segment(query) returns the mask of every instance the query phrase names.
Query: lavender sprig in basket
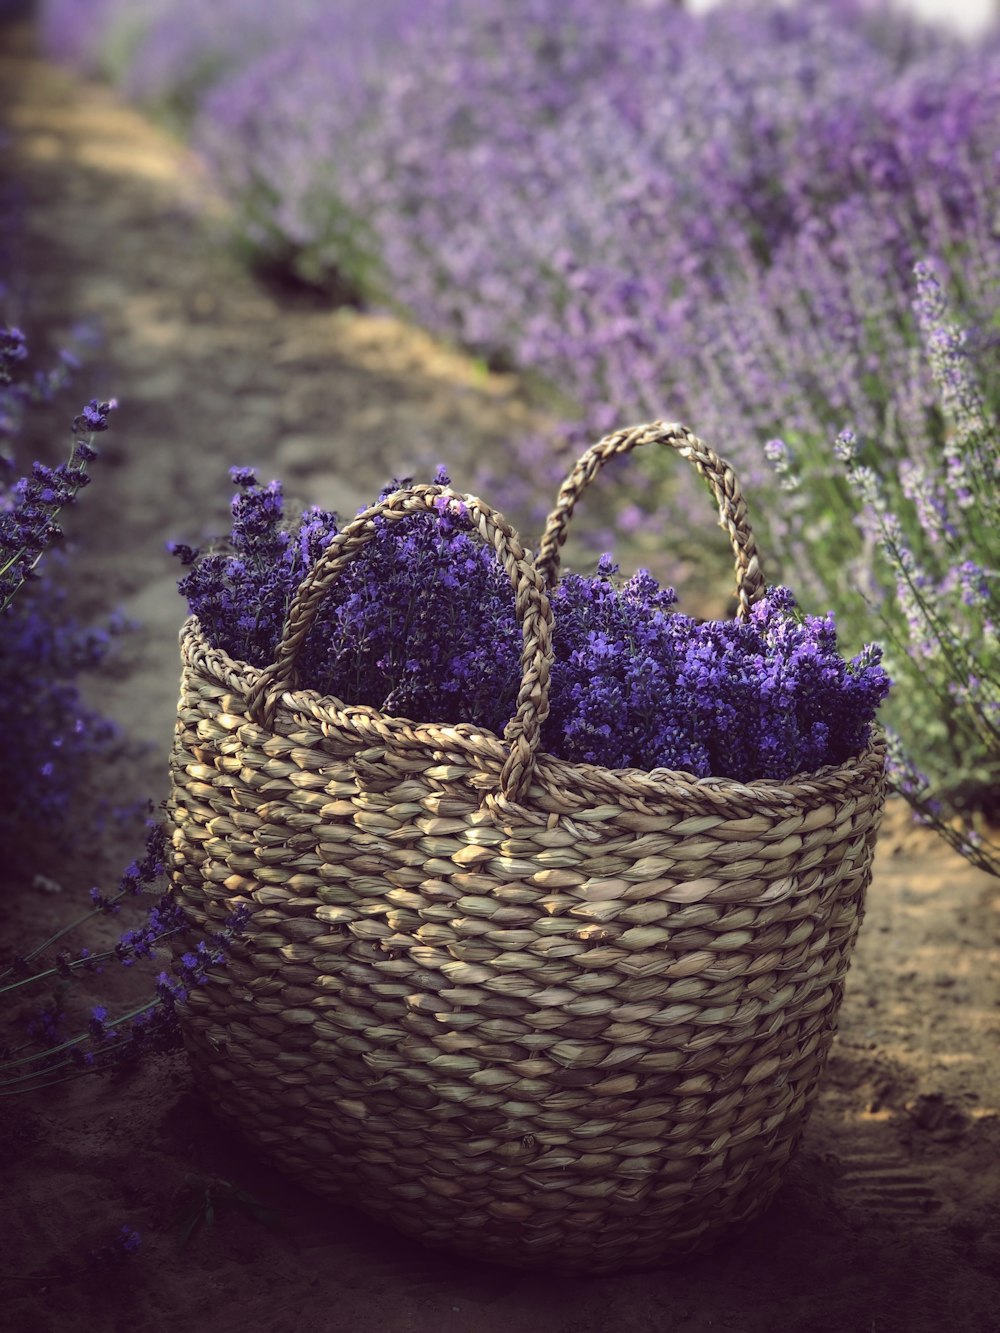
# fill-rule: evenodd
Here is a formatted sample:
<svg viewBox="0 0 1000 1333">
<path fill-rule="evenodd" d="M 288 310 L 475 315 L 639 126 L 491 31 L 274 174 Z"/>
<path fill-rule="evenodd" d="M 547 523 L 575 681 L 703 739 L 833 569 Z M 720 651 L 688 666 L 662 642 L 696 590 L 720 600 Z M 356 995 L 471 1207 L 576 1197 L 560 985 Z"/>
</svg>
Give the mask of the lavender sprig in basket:
<svg viewBox="0 0 1000 1333">
<path fill-rule="evenodd" d="M 251 916 L 226 971 L 190 997 L 186 1039 L 200 1082 L 218 1111 L 286 1171 L 316 1190 L 349 1200 L 426 1242 L 507 1263 L 604 1272 L 690 1254 L 757 1215 L 772 1197 L 805 1123 L 826 1058 L 861 912 L 884 794 L 884 747 L 869 722 L 888 684 L 873 652 L 844 664 L 827 621 L 794 618 L 788 594 L 766 594 L 741 492 L 730 468 L 683 427 L 658 424 L 613 434 L 585 454 L 565 484 L 534 559 L 498 514 L 441 486 L 414 486 L 386 496 L 328 541 L 306 525 L 281 537 L 255 576 L 270 591 L 247 616 L 226 617 L 227 579 L 254 576 L 246 562 L 194 568 L 187 590 L 207 613 L 186 623 L 171 805 L 174 893 L 199 927 L 247 903 Z M 710 481 L 736 555 L 738 621 L 701 627 L 672 611 L 672 598 L 643 581 L 616 590 L 606 567 L 595 580 L 558 579 L 558 552 L 579 495 L 609 457 L 648 442 L 672 447 Z M 393 565 L 408 532 L 416 565 L 408 608 L 394 602 Z M 471 586 L 481 587 L 492 635 L 474 615 L 447 616 Z M 393 625 L 374 648 L 359 628 L 378 603 Z M 298 575 L 290 606 L 273 572 Z"/>
</svg>

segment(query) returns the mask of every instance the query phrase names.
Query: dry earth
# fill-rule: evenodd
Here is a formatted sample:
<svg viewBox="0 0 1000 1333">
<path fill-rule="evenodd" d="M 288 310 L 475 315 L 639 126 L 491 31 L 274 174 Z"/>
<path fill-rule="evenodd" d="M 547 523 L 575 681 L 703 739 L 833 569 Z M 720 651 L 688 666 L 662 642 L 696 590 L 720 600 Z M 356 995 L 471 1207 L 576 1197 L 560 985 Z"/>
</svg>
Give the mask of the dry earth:
<svg viewBox="0 0 1000 1333">
<path fill-rule="evenodd" d="M 989 1333 L 1000 1329 L 1000 883 L 970 868 L 893 806 L 887 819 L 834 1052 L 803 1147 L 776 1202 L 751 1230 L 706 1257 L 672 1269 L 590 1280 L 521 1274 L 426 1253 L 347 1208 L 324 1203 L 283 1181 L 225 1135 L 193 1092 L 182 1054 L 112 1082 L 96 1078 L 0 1103 L 4 1139 L 0 1271 L 5 1322 L 26 1333 L 42 1333 L 71 1321 L 84 1330 L 304 1333 L 434 1333 L 438 1330 L 525 1333 L 702 1333 Z M 118 669 L 92 687 L 95 699 L 136 739 L 104 777 L 122 795 L 162 797 L 177 683 L 176 637 L 183 611 L 163 542 L 223 526 L 229 464 L 259 463 L 300 498 L 352 512 L 388 479 L 447 461 L 460 484 L 484 455 L 503 460 L 504 443 L 529 427 L 538 410 L 514 378 L 494 376 L 387 317 L 324 309 L 306 295 L 267 290 L 234 265 L 219 245 L 219 208 L 187 152 L 109 93 L 38 61 L 23 28 L 0 29 L 0 113 L 8 138 L 0 148 L 0 185 L 17 187 L 21 233 L 7 238 L 37 343 L 53 346 L 81 318 L 98 326 L 104 340 L 98 392 L 123 400 L 92 486 L 73 522 L 81 540 L 74 561 L 78 605 L 95 615 L 119 604 L 145 627 L 126 641 Z M 59 866 L 59 894 L 6 875 L 4 945 L 28 946 L 73 914 L 98 865 L 107 873 L 134 855 L 134 841 L 110 834 L 95 855 Z M 252 1194 L 277 1216 L 273 1229 L 233 1208 L 179 1251 L 174 1220 L 189 1177 L 222 1179 Z M 103 1271 L 87 1258 L 127 1221 L 143 1234 L 143 1249 L 123 1267 Z M 113 1000 L 127 995 L 126 977 L 101 979 Z"/>
</svg>

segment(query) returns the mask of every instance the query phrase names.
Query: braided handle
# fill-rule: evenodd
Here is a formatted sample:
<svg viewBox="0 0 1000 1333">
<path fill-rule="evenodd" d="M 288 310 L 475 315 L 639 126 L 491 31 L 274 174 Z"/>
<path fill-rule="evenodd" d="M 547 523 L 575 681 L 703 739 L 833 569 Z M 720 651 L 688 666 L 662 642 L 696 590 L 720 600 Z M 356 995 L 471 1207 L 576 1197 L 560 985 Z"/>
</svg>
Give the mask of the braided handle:
<svg viewBox="0 0 1000 1333">
<path fill-rule="evenodd" d="M 720 523 L 728 532 L 735 558 L 737 617 L 746 620 L 751 605 L 763 595 L 765 587 L 755 540 L 750 527 L 741 488 L 732 468 L 682 424 L 655 422 L 620 430 L 607 436 L 583 454 L 561 486 L 555 507 L 547 519 L 535 563 L 547 587 L 551 589 L 558 579 L 560 553 L 576 503 L 586 488 L 609 459 L 648 444 L 661 444 L 673 449 L 689 461 L 710 484 L 718 504 Z"/>
<path fill-rule="evenodd" d="M 501 792 L 507 798 L 517 802 L 530 783 L 540 740 L 540 728 L 548 714 L 549 679 L 552 660 L 552 615 L 543 580 L 507 520 L 479 500 L 438 485 L 417 485 L 397 491 L 362 512 L 332 540 L 297 588 L 288 611 L 274 663 L 264 670 L 248 696 L 247 712 L 255 722 L 270 729 L 281 694 L 297 686 L 297 656 L 326 595 L 348 563 L 379 533 L 375 519 L 397 522 L 414 515 L 439 512 L 444 505 L 461 504 L 483 542 L 491 546 L 510 579 L 515 595 L 515 611 L 522 630 L 521 678 L 516 710 L 503 735 L 510 751 L 501 773 Z"/>
</svg>

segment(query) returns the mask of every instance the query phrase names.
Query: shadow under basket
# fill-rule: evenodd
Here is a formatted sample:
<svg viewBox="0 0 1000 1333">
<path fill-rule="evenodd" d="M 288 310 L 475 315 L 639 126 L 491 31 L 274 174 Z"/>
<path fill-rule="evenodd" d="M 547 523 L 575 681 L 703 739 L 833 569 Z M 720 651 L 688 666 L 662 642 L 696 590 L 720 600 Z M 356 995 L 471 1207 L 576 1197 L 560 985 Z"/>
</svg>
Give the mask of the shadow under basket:
<svg viewBox="0 0 1000 1333">
<path fill-rule="evenodd" d="M 731 468 L 683 427 L 657 424 L 614 434 L 586 453 L 564 486 L 536 557 L 525 551 L 501 517 L 468 495 L 460 503 L 510 575 L 525 636 L 518 712 L 502 738 L 468 725 L 417 724 L 296 688 L 295 659 L 318 607 L 342 569 L 375 534 L 374 517 L 392 523 L 460 501 L 439 487 L 413 487 L 382 500 L 339 534 L 296 593 L 274 664 L 261 671 L 211 648 L 195 618 L 182 631 L 182 686 L 172 767 L 172 889 L 193 927 L 212 930 L 241 902 L 251 913 L 227 963 L 192 994 L 183 1016 L 186 1044 L 200 1087 L 215 1111 L 284 1172 L 309 1189 L 350 1203 L 422 1242 L 492 1262 L 599 1274 L 693 1255 L 757 1216 L 772 1199 L 803 1130 L 828 1053 L 863 904 L 885 792 L 884 745 L 878 733 L 858 758 L 783 782 L 748 783 L 669 772 L 615 771 L 556 760 L 538 748 L 551 664 L 551 613 L 545 593 L 558 576 L 558 551 L 577 497 L 608 458 L 646 443 L 664 443 L 692 463 L 711 484 L 736 555 L 738 613 L 745 616 L 764 588 L 743 501 Z"/>
</svg>

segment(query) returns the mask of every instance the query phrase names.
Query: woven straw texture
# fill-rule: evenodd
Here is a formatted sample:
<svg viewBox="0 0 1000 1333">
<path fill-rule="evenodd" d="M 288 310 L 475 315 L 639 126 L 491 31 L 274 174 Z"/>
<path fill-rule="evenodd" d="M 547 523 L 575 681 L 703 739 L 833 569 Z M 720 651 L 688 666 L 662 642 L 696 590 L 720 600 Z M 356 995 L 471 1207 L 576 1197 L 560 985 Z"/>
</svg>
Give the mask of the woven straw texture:
<svg viewBox="0 0 1000 1333">
<path fill-rule="evenodd" d="M 192 1064 L 214 1108 L 276 1164 L 309 1188 L 350 1202 L 425 1242 L 508 1264 L 606 1273 L 692 1254 L 756 1216 L 770 1200 L 801 1134 L 823 1068 L 861 915 L 884 794 L 884 748 L 878 735 L 859 759 L 784 783 L 743 784 L 670 772 L 615 771 L 557 761 L 537 749 L 546 707 L 552 623 L 545 589 L 558 577 L 558 553 L 577 499 L 607 458 L 647 443 L 670 446 L 708 478 L 735 552 L 739 615 L 761 594 L 764 580 L 733 470 L 683 427 L 658 423 L 611 435 L 585 454 L 564 485 L 535 559 L 483 502 L 462 496 L 477 529 L 509 572 L 525 637 L 518 711 L 502 739 L 469 726 L 420 725 L 295 688 L 295 658 L 315 611 L 342 568 L 374 534 L 373 516 L 402 521 L 439 503 L 441 487 L 411 487 L 365 512 L 339 535 L 297 592 L 274 665 L 261 672 L 210 647 L 193 617 L 182 630 L 183 674 L 172 769 L 172 883 L 194 925 L 214 928 L 237 903 L 251 904 L 251 919 L 228 964 L 193 994 L 183 1020 Z"/>
</svg>

